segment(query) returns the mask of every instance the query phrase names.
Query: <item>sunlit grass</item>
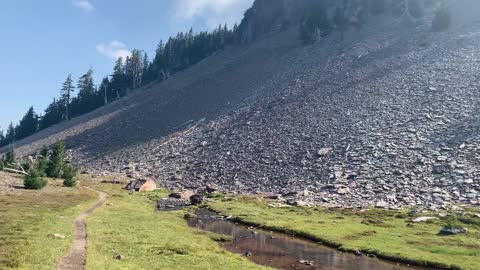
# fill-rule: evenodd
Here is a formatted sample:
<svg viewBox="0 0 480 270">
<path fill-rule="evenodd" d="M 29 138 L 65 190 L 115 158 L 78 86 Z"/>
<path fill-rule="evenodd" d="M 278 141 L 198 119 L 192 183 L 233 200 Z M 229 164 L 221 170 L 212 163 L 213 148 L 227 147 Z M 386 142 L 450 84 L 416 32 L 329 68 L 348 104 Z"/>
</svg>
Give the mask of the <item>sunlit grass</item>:
<svg viewBox="0 0 480 270">
<path fill-rule="evenodd" d="M 387 211 L 375 209 L 363 212 L 352 210 L 313 208 L 273 208 L 268 206 L 269 202 L 251 198 L 233 198 L 235 199 L 219 200 L 208 205 L 212 208 L 226 215 L 233 215 L 236 219 L 245 223 L 262 225 L 267 228 L 285 232 L 316 240 L 346 250 L 361 250 L 368 253 L 373 253 L 379 256 L 406 262 L 443 267 L 458 268 L 470 270 L 478 270 L 480 263 L 480 227 L 474 224 L 461 224 L 469 229 L 469 233 L 464 235 L 448 236 L 442 236 L 438 234 L 444 223 L 441 219 L 434 222 L 414 224 L 410 223 L 405 211 Z"/>
<path fill-rule="evenodd" d="M 6 192 L 0 193 L 0 269 L 55 269 L 58 261 L 68 250 L 73 240 L 74 224 L 75 217 L 88 208 L 98 197 L 95 192 L 81 187 L 72 189 L 62 187 L 62 181 L 49 180 L 49 185 L 45 190 L 37 191 L 17 190 L 13 192 Z M 64 235 L 65 239 L 56 239 L 50 234 L 59 234 Z M 0 177 L 7 175 L 3 173 Z"/>
<path fill-rule="evenodd" d="M 89 217 L 87 221 L 89 237 L 88 248 L 87 269 L 176 269 L 182 270 L 187 269 L 236 269 L 268 269 L 255 265 L 244 257 L 224 251 L 217 242 L 231 240 L 214 234 L 199 231 L 188 227 L 184 218 L 185 213 L 181 211 L 171 212 L 156 212 L 154 201 L 167 195 L 167 191 L 161 191 L 146 193 L 129 193 L 121 189 L 121 186 L 103 185 L 97 185 L 96 189 L 102 189 L 110 195 L 106 207 L 101 208 Z M 116 255 L 124 255 L 124 260 L 115 260 Z"/>
</svg>

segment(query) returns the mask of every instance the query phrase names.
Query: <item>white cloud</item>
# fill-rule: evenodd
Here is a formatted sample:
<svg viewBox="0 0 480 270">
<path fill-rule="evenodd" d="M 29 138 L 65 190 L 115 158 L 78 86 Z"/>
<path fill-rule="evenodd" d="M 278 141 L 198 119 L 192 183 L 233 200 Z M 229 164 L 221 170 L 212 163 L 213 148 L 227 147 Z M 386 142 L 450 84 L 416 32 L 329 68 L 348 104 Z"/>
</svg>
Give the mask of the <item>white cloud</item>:
<svg viewBox="0 0 480 270">
<path fill-rule="evenodd" d="M 128 56 L 132 55 L 131 54 L 131 53 L 127 48 L 125 44 L 119 41 L 115 40 L 114 40 L 109 43 L 101 43 L 96 46 L 97 51 L 101 54 L 105 56 L 114 60 L 119 59 L 117 58 L 121 57 L 124 59 Z"/>
<path fill-rule="evenodd" d="M 94 10 L 95 8 L 91 2 L 87 0 L 72 0 L 73 5 L 81 9 L 86 12 L 90 12 Z"/>
<path fill-rule="evenodd" d="M 234 23 L 239 23 L 243 17 L 243 13 L 252 5 L 254 0 L 177 0 L 175 15 L 175 22 L 181 21 L 188 24 L 195 20 L 202 20 L 207 27 L 211 29 L 216 27 L 220 24 L 227 23 L 231 28 Z"/>
</svg>

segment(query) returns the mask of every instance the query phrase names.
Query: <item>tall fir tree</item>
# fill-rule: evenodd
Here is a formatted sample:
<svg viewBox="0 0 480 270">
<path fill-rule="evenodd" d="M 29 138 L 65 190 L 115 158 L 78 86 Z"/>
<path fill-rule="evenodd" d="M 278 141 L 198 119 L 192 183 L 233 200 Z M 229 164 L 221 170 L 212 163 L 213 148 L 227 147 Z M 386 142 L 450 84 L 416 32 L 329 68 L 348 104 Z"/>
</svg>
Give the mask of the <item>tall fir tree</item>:
<svg viewBox="0 0 480 270">
<path fill-rule="evenodd" d="M 38 128 L 38 116 L 35 112 L 33 107 L 30 107 L 26 114 L 24 116 L 20 121 L 16 129 L 15 136 L 16 139 L 19 140 L 27 137 L 37 132 Z"/>
<path fill-rule="evenodd" d="M 61 99 L 60 99 L 65 111 L 65 118 L 66 120 L 70 120 L 70 111 L 69 109 L 73 92 L 74 92 L 75 87 L 74 87 L 72 78 L 70 73 L 67 78 L 63 84 L 61 91 Z"/>
<path fill-rule="evenodd" d="M 10 123 L 7 129 L 6 133 L 5 138 L 8 144 L 13 144 L 16 140 L 16 131 L 14 126 L 13 123 Z"/>
<path fill-rule="evenodd" d="M 60 141 L 56 143 L 52 152 L 50 162 L 47 171 L 47 175 L 50 177 L 54 178 L 58 178 L 62 177 L 63 171 L 63 169 L 65 165 L 65 145 L 63 141 Z"/>
<path fill-rule="evenodd" d="M 63 107 L 60 102 L 55 99 L 53 99 L 52 104 L 51 102 L 45 110 L 44 113 L 39 122 L 39 130 L 42 130 L 54 125 L 63 121 Z"/>
</svg>

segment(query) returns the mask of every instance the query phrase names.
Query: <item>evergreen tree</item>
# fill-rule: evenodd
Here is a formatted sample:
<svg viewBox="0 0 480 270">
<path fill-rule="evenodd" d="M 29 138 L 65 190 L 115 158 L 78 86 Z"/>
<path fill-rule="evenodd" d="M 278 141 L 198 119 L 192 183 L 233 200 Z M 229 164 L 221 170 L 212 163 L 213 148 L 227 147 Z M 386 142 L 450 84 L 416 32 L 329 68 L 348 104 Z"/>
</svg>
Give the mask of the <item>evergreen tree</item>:
<svg viewBox="0 0 480 270">
<path fill-rule="evenodd" d="M 50 177 L 54 178 L 58 178 L 62 177 L 65 164 L 65 145 L 63 141 L 59 141 L 61 142 L 56 143 L 54 147 L 54 149 L 52 153 L 50 162 L 47 171 L 47 175 Z"/>
<path fill-rule="evenodd" d="M 111 85 L 113 93 L 113 95 L 115 99 L 120 97 L 126 95 L 127 83 L 127 78 L 125 72 L 125 67 L 123 63 L 123 58 L 119 57 L 116 62 L 114 68 L 111 80 Z"/>
<path fill-rule="evenodd" d="M 8 143 L 4 135 L 4 131 L 2 130 L 0 130 L 0 147 L 2 147 L 8 144 Z"/>
<path fill-rule="evenodd" d="M 16 140 L 19 140 L 27 137 L 37 132 L 38 128 L 38 116 L 35 112 L 33 107 L 30 107 L 26 114 L 25 115 L 21 120 L 18 125 L 15 132 L 15 136 Z"/>
<path fill-rule="evenodd" d="M 29 170 L 28 175 L 27 174 L 24 178 L 24 185 L 26 189 L 36 190 L 40 190 L 46 187 L 47 186 L 47 182 L 43 177 L 41 173 L 35 165 Z"/>
<path fill-rule="evenodd" d="M 49 104 L 39 122 L 39 130 L 42 130 L 54 125 L 63 121 L 64 117 L 63 116 L 63 107 L 61 103 L 55 99 L 53 99 L 52 103 Z"/>
<path fill-rule="evenodd" d="M 103 104 L 103 98 L 98 92 L 95 86 L 93 76 L 93 70 L 89 69 L 86 73 L 79 78 L 77 85 L 78 92 L 78 96 L 72 100 L 72 114 L 76 116 L 84 114 L 94 110 L 99 107 Z"/>
<path fill-rule="evenodd" d="M 47 147 L 45 145 L 40 152 L 40 156 L 38 163 L 38 170 L 42 177 L 46 177 L 47 176 L 47 172 L 50 165 L 50 161 L 48 153 L 49 153 L 49 151 Z"/>
<path fill-rule="evenodd" d="M 61 91 L 61 97 L 60 101 L 63 105 L 65 112 L 65 119 L 68 120 L 70 119 L 69 109 L 72 96 L 72 94 L 74 91 L 73 81 L 70 74 L 67 78 L 65 82 L 63 84 Z"/>
<path fill-rule="evenodd" d="M 13 144 L 16 140 L 16 131 L 13 125 L 13 123 L 10 123 L 7 129 L 6 133 L 5 138 L 8 144 Z"/>
<path fill-rule="evenodd" d="M 143 70 L 143 58 L 141 52 L 141 51 L 134 49 L 126 64 L 126 71 L 127 75 L 131 82 L 131 89 L 133 90 L 137 88 L 141 85 L 141 78 Z"/>
<path fill-rule="evenodd" d="M 64 186 L 69 187 L 74 187 L 76 186 L 76 182 L 77 170 L 70 164 L 66 164 L 63 170 L 63 177 L 64 181 L 63 182 Z"/>
<path fill-rule="evenodd" d="M 8 151 L 5 157 L 5 164 L 7 165 L 11 165 L 15 164 L 16 161 L 15 152 L 12 148 L 12 150 Z"/>
</svg>

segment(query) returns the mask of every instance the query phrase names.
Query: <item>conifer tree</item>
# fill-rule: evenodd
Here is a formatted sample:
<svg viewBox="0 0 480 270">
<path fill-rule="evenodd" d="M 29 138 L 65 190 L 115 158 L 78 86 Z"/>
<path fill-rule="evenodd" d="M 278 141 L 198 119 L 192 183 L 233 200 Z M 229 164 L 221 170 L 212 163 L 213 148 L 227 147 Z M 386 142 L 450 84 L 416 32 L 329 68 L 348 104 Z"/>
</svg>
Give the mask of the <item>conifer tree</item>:
<svg viewBox="0 0 480 270">
<path fill-rule="evenodd" d="M 24 116 L 20 121 L 16 129 L 15 134 L 15 139 L 18 140 L 25 138 L 37 132 L 38 128 L 38 116 L 35 112 L 33 107 L 30 107 L 26 114 Z"/>
<path fill-rule="evenodd" d="M 65 118 L 66 120 L 70 120 L 70 118 L 69 109 L 72 96 L 72 94 L 74 91 L 73 81 L 70 74 L 67 78 L 63 84 L 61 91 L 61 102 L 63 105 L 65 112 Z"/>
<path fill-rule="evenodd" d="M 61 103 L 55 99 L 53 99 L 52 103 L 49 104 L 39 122 L 39 130 L 42 130 L 61 122 L 64 119 L 62 111 L 63 111 Z"/>
<path fill-rule="evenodd" d="M 4 131 L 2 130 L 0 130 L 0 147 L 2 147 L 8 144 L 6 139 L 4 135 Z"/>
<path fill-rule="evenodd" d="M 13 148 L 12 150 L 8 151 L 5 157 L 5 165 L 10 165 L 15 164 L 16 159 L 15 154 L 15 152 Z"/>
<path fill-rule="evenodd" d="M 42 174 L 38 169 L 37 165 L 35 163 L 24 178 L 24 185 L 26 189 L 36 190 L 40 190 L 46 187 L 47 185 L 47 181 L 43 178 Z"/>
<path fill-rule="evenodd" d="M 6 133 L 5 138 L 8 144 L 13 144 L 15 142 L 16 138 L 16 131 L 13 125 L 13 123 L 10 123 L 7 129 Z"/>
<path fill-rule="evenodd" d="M 63 185 L 67 187 L 75 187 L 76 185 L 76 180 L 77 170 L 70 164 L 66 164 L 63 170 L 63 176 L 64 182 L 63 180 Z"/>
<path fill-rule="evenodd" d="M 59 142 L 55 144 L 53 151 L 51 155 L 51 159 L 48 167 L 47 174 L 50 177 L 54 178 L 58 178 L 62 177 L 65 164 L 65 145 L 63 141 L 59 141 Z"/>
</svg>

